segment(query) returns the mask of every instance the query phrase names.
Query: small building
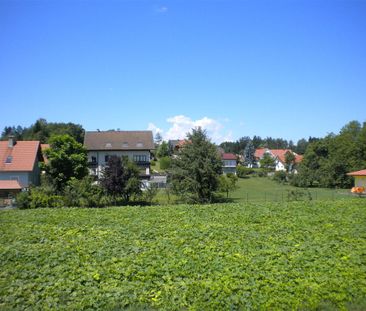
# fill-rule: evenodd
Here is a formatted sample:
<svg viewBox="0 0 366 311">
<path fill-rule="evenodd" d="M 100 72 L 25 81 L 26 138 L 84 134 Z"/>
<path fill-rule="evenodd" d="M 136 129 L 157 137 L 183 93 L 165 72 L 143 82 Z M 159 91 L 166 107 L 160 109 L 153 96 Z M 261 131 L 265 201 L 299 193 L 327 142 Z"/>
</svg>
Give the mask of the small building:
<svg viewBox="0 0 366 311">
<path fill-rule="evenodd" d="M 16 141 L 13 137 L 9 137 L 9 141 L 0 141 L 0 181 L 7 181 L 3 182 L 0 189 L 3 193 L 7 191 L 18 190 L 23 188 L 27 188 L 31 185 L 40 185 L 40 172 L 39 161 L 43 161 L 41 149 L 39 141 Z M 14 181 L 10 183 L 9 181 Z"/>
<path fill-rule="evenodd" d="M 18 181 L 16 180 L 0 180 L 0 198 L 5 198 L 14 197 L 20 192 L 22 188 Z"/>
<path fill-rule="evenodd" d="M 353 176 L 355 179 L 355 184 L 354 182 L 355 187 L 360 187 L 364 188 L 364 192 L 366 192 L 366 169 L 358 171 L 348 173 L 347 175 L 349 176 Z"/>
<path fill-rule="evenodd" d="M 229 153 L 224 153 L 221 155 L 222 163 L 223 163 L 222 168 L 223 174 L 226 174 L 231 173 L 236 174 L 237 160 L 237 158 L 235 154 Z"/>
<path fill-rule="evenodd" d="M 150 167 L 151 151 L 155 149 L 154 144 L 152 131 L 86 131 L 84 139 L 84 146 L 87 150 L 88 158 L 88 163 L 90 174 L 98 178 L 102 176 L 103 170 L 111 156 L 126 157 L 131 161 L 133 161 L 140 168 L 140 177 L 143 179 L 150 179 Z"/>
</svg>

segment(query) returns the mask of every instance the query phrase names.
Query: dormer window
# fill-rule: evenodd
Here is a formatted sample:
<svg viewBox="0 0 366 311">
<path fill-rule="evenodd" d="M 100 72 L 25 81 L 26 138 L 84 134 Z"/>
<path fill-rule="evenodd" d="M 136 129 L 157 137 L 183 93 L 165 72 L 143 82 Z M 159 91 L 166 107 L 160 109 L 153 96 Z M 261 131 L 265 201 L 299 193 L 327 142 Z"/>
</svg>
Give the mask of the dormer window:
<svg viewBox="0 0 366 311">
<path fill-rule="evenodd" d="M 139 148 L 143 147 L 143 143 L 142 142 L 138 142 L 136 145 L 136 147 L 140 147 Z"/>
<path fill-rule="evenodd" d="M 106 143 L 105 147 L 106 145 L 106 148 L 111 148 L 112 146 L 112 144 L 110 143 Z"/>
<path fill-rule="evenodd" d="M 12 156 L 8 156 L 5 161 L 5 163 L 9 164 L 12 163 L 13 156 L 12 158 Z"/>
<path fill-rule="evenodd" d="M 128 148 L 129 144 L 128 146 L 128 142 L 123 142 L 122 145 L 123 148 Z"/>
</svg>

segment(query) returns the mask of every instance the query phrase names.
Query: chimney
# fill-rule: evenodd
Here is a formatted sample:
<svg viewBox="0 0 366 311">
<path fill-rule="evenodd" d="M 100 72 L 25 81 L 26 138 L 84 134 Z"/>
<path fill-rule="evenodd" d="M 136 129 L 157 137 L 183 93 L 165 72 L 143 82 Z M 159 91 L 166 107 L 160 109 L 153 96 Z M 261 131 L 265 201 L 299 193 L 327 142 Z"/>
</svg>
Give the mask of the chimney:
<svg viewBox="0 0 366 311">
<path fill-rule="evenodd" d="M 11 148 L 15 145 L 16 141 L 15 142 L 15 137 L 13 135 L 9 135 L 8 138 L 8 147 Z"/>
</svg>

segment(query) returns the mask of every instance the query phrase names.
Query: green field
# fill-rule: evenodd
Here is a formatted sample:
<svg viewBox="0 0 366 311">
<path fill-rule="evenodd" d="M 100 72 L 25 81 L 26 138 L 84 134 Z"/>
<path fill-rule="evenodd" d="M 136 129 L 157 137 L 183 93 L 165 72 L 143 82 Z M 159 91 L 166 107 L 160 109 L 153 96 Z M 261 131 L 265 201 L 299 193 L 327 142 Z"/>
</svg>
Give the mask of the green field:
<svg viewBox="0 0 366 311">
<path fill-rule="evenodd" d="M 7 310 L 57 310 L 122 310 L 158 309 L 171 310 L 238 310 L 341 309 L 366 310 L 366 204 L 364 199 L 330 201 L 281 203 L 197 205 L 107 208 L 103 209 L 49 209 L 0 211 L 0 310 Z"/>
<path fill-rule="evenodd" d="M 248 178 L 238 178 L 237 189 L 229 193 L 229 200 L 235 203 L 254 203 L 277 202 L 286 202 L 295 200 L 294 196 L 289 196 L 289 191 L 302 192 L 304 197 L 300 197 L 299 200 L 309 201 L 309 199 L 312 201 L 337 200 L 342 199 L 342 200 L 355 198 L 350 193 L 350 189 L 337 189 L 315 188 L 309 188 L 307 189 L 295 187 L 288 185 L 279 183 L 267 177 L 252 177 Z M 169 199 L 167 196 L 165 190 L 160 190 L 154 201 L 155 204 L 169 204 L 179 202 L 178 199 L 175 195 L 171 194 Z"/>
<path fill-rule="evenodd" d="M 288 191 L 299 191 L 304 193 L 303 199 L 309 199 L 308 194 L 309 191 L 312 200 L 333 200 L 351 198 L 350 191 L 346 189 L 337 189 L 315 188 L 304 189 L 278 183 L 267 177 L 252 177 L 244 179 L 238 179 L 238 188 L 230 194 L 230 198 L 235 202 L 263 202 L 267 201 L 272 202 L 283 202 L 289 200 Z"/>
</svg>

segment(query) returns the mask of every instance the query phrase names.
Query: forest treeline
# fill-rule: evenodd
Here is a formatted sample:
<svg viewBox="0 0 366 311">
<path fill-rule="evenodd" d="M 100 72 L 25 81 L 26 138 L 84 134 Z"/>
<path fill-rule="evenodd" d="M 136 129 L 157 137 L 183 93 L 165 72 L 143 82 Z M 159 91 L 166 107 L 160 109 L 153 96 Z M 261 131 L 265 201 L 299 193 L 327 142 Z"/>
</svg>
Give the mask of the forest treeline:
<svg viewBox="0 0 366 311">
<path fill-rule="evenodd" d="M 67 134 L 74 138 L 78 143 L 83 143 L 84 137 L 84 130 L 82 125 L 69 122 L 70 123 L 56 122 L 47 122 L 46 119 L 40 118 L 35 123 L 28 127 L 16 126 L 5 126 L 1 134 L 1 140 L 7 140 L 9 135 L 13 135 L 16 140 L 37 140 L 43 143 L 47 143 L 52 136 L 57 135 L 62 135 Z"/>
</svg>

